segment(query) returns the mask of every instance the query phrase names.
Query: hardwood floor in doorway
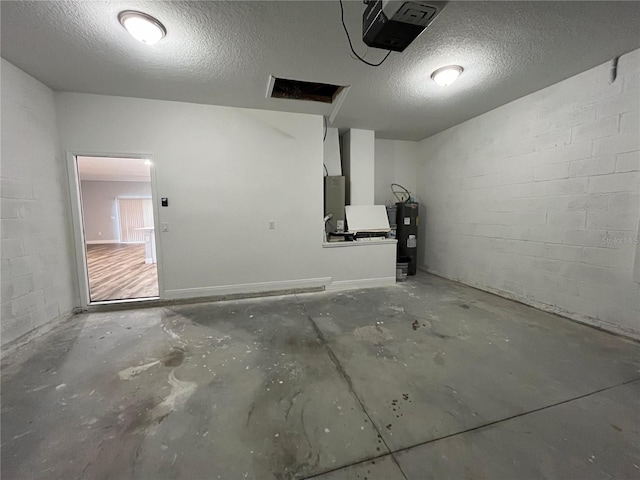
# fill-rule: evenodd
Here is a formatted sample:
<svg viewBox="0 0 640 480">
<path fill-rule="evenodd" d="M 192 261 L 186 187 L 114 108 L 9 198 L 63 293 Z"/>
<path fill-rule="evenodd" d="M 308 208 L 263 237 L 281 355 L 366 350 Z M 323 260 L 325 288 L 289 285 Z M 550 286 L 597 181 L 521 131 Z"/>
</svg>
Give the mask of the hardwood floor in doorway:
<svg viewBox="0 0 640 480">
<path fill-rule="evenodd" d="M 157 271 L 157 264 L 145 264 L 145 246 L 141 244 L 96 244 L 87 246 L 87 256 L 90 292 L 91 301 L 116 300 L 152 297 L 158 296 Z"/>
</svg>

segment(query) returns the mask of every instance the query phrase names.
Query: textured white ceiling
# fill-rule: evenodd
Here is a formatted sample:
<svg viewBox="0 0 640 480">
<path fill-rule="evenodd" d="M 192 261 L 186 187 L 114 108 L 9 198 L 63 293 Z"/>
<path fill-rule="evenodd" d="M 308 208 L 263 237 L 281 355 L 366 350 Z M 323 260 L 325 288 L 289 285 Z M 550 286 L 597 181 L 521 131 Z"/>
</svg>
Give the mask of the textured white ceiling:
<svg viewBox="0 0 640 480">
<path fill-rule="evenodd" d="M 379 69 L 366 66 L 351 57 L 340 22 L 340 10 L 338 0 L 325 1 L 139 2 L 126 1 L 36 2 L 1 1 L 1 56 L 56 90 L 193 102 L 329 115 L 331 107 L 304 102 L 264 98 L 269 75 L 352 86 L 332 126 L 373 129 L 379 138 L 421 139 L 508 102 L 569 77 L 640 46 L 640 2 L 525 1 L 503 2 L 450 2 L 431 26 L 404 53 L 393 53 Z M 125 9 L 140 9 L 160 19 L 168 29 L 167 37 L 151 48 L 136 41 L 118 24 L 117 13 Z M 356 49 L 370 61 L 381 59 L 385 52 L 367 48 L 361 41 L 362 0 L 345 1 L 346 18 Z M 466 70 L 455 84 L 443 90 L 428 78 L 433 70 L 445 64 L 461 64 Z"/>
<path fill-rule="evenodd" d="M 90 157 L 78 156 L 77 160 L 78 164 L 78 175 L 81 180 L 123 181 L 131 181 L 150 182 L 150 166 L 145 163 L 146 159 L 119 158 L 99 157 Z"/>
</svg>

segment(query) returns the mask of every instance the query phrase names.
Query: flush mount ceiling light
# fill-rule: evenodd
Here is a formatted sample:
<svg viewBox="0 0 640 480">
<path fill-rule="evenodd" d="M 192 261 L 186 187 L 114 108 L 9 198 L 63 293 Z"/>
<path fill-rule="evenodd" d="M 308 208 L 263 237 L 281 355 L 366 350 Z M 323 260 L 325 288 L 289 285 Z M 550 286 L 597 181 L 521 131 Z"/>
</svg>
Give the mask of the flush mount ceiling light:
<svg viewBox="0 0 640 480">
<path fill-rule="evenodd" d="M 148 45 L 152 45 L 156 43 L 166 35 L 166 29 L 158 20 L 153 17 L 142 12 L 127 10 L 119 13 L 118 18 L 123 27 L 137 40 Z"/>
<path fill-rule="evenodd" d="M 439 85 L 444 87 L 452 84 L 460 75 L 463 71 L 463 68 L 461 66 L 453 65 L 442 67 L 436 70 L 432 73 L 431 78 Z"/>
</svg>

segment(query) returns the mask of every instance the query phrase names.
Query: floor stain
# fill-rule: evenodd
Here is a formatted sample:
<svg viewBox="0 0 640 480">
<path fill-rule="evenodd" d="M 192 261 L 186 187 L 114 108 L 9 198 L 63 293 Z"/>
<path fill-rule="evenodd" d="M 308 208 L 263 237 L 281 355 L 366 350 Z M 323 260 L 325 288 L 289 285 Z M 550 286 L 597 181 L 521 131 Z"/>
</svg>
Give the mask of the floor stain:
<svg viewBox="0 0 640 480">
<path fill-rule="evenodd" d="M 433 362 L 440 366 L 443 366 L 445 363 L 444 354 L 443 356 L 442 352 L 436 352 L 433 356 Z"/>
<path fill-rule="evenodd" d="M 129 380 L 134 377 L 160 363 L 160 362 L 156 360 L 147 364 L 128 368 L 118 372 L 118 376 L 123 380 Z M 55 388 L 59 390 L 60 385 Z"/>
<path fill-rule="evenodd" d="M 160 422 L 171 413 L 178 408 L 182 407 L 195 391 L 198 385 L 194 382 L 184 381 L 178 380 L 175 376 L 175 372 L 172 370 L 168 377 L 168 382 L 171 387 L 170 393 L 163 400 L 163 401 L 152 409 L 149 414 L 150 421 L 156 421 Z"/>
<path fill-rule="evenodd" d="M 469 305 L 465 304 L 463 304 L 459 305 L 459 306 L 464 309 L 468 309 L 470 308 Z"/>
<path fill-rule="evenodd" d="M 396 398 L 390 401 L 390 402 L 393 412 L 397 412 L 395 414 L 396 418 L 399 418 L 403 416 L 403 413 L 400 412 L 400 407 L 399 402 Z M 412 403 L 412 402 L 409 397 L 409 394 L 403 392 L 402 397 L 402 398 L 405 402 Z M 389 425 L 385 428 L 390 429 L 391 425 L 390 423 Z"/>
<path fill-rule="evenodd" d="M 388 341 L 393 340 L 393 337 L 390 330 L 384 327 L 378 325 L 374 326 L 367 326 L 356 328 L 354 331 L 354 335 L 358 340 L 370 342 L 376 345 L 380 345 Z"/>
<path fill-rule="evenodd" d="M 167 367 L 176 367 L 181 365 L 184 359 L 185 352 L 180 348 L 173 348 L 162 358 L 162 364 Z"/>
</svg>

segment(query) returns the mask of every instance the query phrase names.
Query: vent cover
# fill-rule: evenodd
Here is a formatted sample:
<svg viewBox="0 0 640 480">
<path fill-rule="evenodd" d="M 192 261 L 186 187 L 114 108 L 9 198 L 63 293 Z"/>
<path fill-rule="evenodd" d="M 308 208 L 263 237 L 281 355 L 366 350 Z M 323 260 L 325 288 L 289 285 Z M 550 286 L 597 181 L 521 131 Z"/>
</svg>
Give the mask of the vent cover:
<svg viewBox="0 0 640 480">
<path fill-rule="evenodd" d="M 273 86 L 270 97 L 273 98 L 301 100 L 332 104 L 345 87 L 336 85 L 287 79 L 273 77 Z"/>
</svg>

